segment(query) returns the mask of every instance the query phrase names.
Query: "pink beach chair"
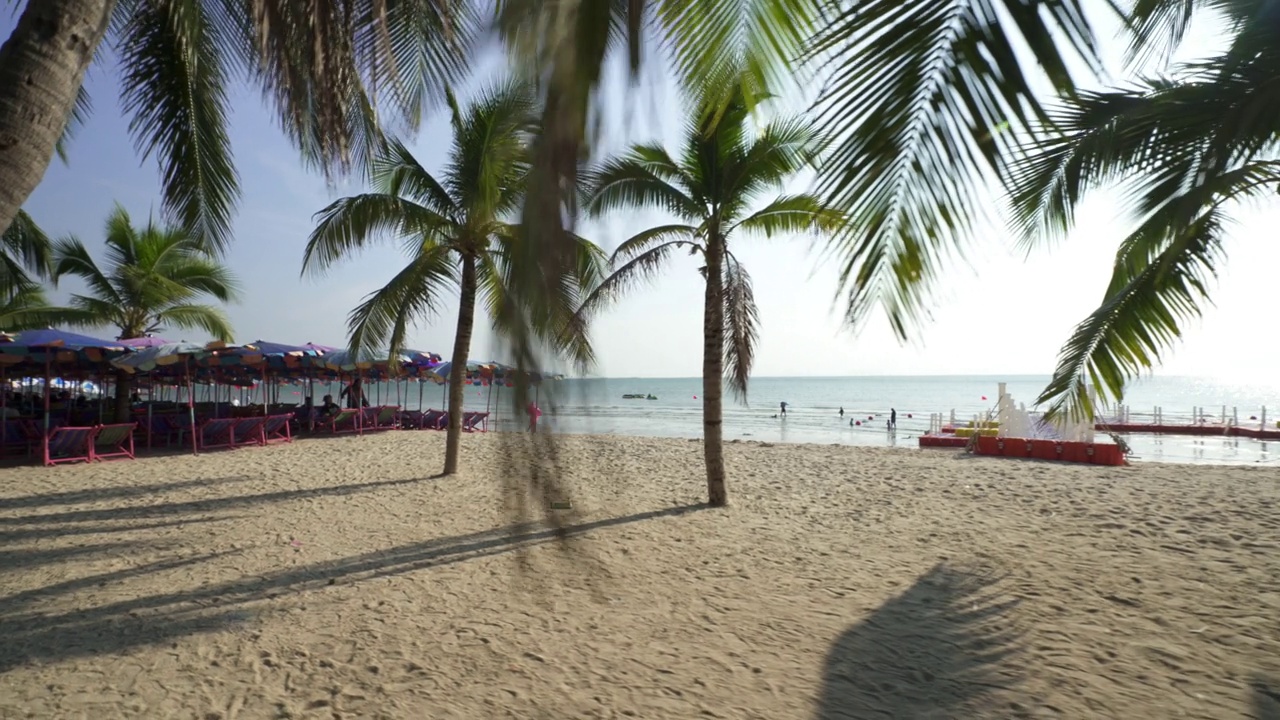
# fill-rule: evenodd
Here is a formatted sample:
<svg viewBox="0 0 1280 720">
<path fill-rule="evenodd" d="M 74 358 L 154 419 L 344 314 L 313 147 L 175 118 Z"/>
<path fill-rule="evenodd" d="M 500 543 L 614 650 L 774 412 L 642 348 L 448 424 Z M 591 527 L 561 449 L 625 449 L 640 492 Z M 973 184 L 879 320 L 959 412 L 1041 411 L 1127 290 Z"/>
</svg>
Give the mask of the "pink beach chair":
<svg viewBox="0 0 1280 720">
<path fill-rule="evenodd" d="M 293 413 L 268 416 L 264 422 L 262 430 L 262 441 L 264 445 L 276 443 L 292 443 L 291 421 L 294 417 Z"/>
<path fill-rule="evenodd" d="M 91 462 L 93 455 L 93 438 L 97 431 L 97 427 L 69 426 L 52 429 L 44 442 L 44 465 L 49 466 L 65 463 L 80 462 Z"/>
<path fill-rule="evenodd" d="M 487 432 L 487 424 L 488 412 L 464 412 L 461 429 L 464 431 L 469 432 Z"/>
<path fill-rule="evenodd" d="M 264 432 L 265 418 L 261 416 L 238 418 L 232 430 L 232 446 L 237 447 L 249 445 L 264 445 Z"/>
<path fill-rule="evenodd" d="M 137 423 L 102 425 L 98 427 L 91 446 L 92 454 L 92 459 L 98 461 L 111 458 L 120 458 L 135 459 L 134 432 L 137 427 Z"/>
<path fill-rule="evenodd" d="M 238 420 L 233 418 L 214 418 L 206 421 L 199 426 L 197 433 L 197 442 L 199 449 L 203 450 L 234 447 L 234 428 Z"/>
<path fill-rule="evenodd" d="M 361 411 L 354 409 L 346 409 L 340 411 L 329 418 L 317 422 L 316 427 L 317 431 L 327 431 L 334 434 L 358 432 L 357 422 Z"/>
</svg>

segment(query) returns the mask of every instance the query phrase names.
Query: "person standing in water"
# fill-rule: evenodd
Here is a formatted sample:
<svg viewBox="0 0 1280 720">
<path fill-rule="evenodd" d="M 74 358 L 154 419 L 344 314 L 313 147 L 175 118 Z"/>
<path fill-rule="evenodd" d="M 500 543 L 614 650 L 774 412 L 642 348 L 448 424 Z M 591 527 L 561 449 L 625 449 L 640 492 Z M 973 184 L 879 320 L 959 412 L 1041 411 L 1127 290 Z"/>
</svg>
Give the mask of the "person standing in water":
<svg viewBox="0 0 1280 720">
<path fill-rule="evenodd" d="M 843 418 L 845 413 L 843 407 L 841 406 L 839 410 L 839 415 L 842 419 Z"/>
<path fill-rule="evenodd" d="M 780 404 L 780 414 L 784 419 L 786 414 L 788 403 L 783 400 Z"/>
<path fill-rule="evenodd" d="M 891 408 L 889 423 L 890 429 L 896 429 L 896 409 Z"/>
</svg>

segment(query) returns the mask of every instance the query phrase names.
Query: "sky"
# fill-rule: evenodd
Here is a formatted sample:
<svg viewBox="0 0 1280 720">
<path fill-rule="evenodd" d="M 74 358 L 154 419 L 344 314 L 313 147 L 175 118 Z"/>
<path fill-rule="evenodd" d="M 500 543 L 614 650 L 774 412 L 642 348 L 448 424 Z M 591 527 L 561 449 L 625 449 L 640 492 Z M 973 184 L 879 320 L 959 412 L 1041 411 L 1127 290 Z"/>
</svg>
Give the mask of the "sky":
<svg viewBox="0 0 1280 720">
<path fill-rule="evenodd" d="M 854 330 L 844 325 L 835 295 L 837 272 L 805 238 L 743 238 L 732 241 L 735 253 L 752 274 L 762 322 L 754 376 L 1049 374 L 1071 329 L 1097 305 L 1108 280 L 1114 251 L 1126 232 L 1127 220 L 1105 191 L 1093 194 L 1081 208 L 1075 230 L 1063 241 L 1025 253 L 999 225 L 986 229 L 944 276 L 934 297 L 932 320 L 907 343 L 898 343 L 881 313 Z M 337 198 L 362 190 L 358 182 L 329 183 L 304 167 L 256 88 L 241 85 L 232 90 L 231 136 L 243 193 L 234 222 L 234 243 L 226 259 L 243 287 L 240 302 L 227 308 L 239 341 L 344 344 L 348 311 L 402 267 L 404 261 L 394 240 L 341 265 L 324 278 L 300 277 L 302 255 L 315 213 Z M 116 202 L 126 207 L 138 225 L 159 212 L 159 174 L 155 159 L 140 160 L 120 111 L 115 70 L 109 59 L 94 65 L 85 84 L 94 102 L 94 114 L 69 147 L 69 165 L 56 160 L 24 207 L 51 236 L 75 234 L 93 251 L 101 247 L 103 221 Z M 1193 321 L 1156 375 L 1201 375 L 1246 383 L 1274 371 L 1274 340 L 1265 320 L 1276 305 L 1275 269 L 1280 266 L 1280 245 L 1268 237 L 1280 223 L 1280 203 L 1238 212 L 1226 247 L 1229 256 L 1202 320 Z M 601 316 L 591 333 L 600 360 L 594 375 L 617 377 L 690 377 L 701 375 L 702 283 L 693 258 L 680 258 L 652 285 L 638 289 Z M 605 151 L 618 151 L 631 142 L 659 139 L 674 147 L 683 121 L 679 99 L 663 79 L 650 76 L 630 91 L 611 89 L 605 102 Z M 584 225 L 581 232 L 608 250 L 641 229 L 668 220 L 656 213 L 631 213 Z M 412 330 L 407 346 L 450 355 L 456 319 L 456 301 Z M 437 110 L 408 145 L 428 170 L 441 169 L 450 137 L 444 116 Z M 1215 41 L 1212 25 L 1205 25 L 1187 42 L 1186 53 L 1199 55 Z M 479 82 L 500 76 L 505 66 L 493 53 L 474 69 Z M 482 361 L 495 357 L 490 335 L 477 332 L 470 357 Z M 171 339 L 202 340 L 200 333 L 172 330 L 162 334 Z M 1120 69 L 1119 42 L 1110 42 L 1112 67 Z M 626 86 L 621 69 L 614 67 L 612 87 Z M 6 37 L 14 22 L 6 16 L 0 30 Z M 996 209 L 1002 200 L 994 192 L 989 200 Z"/>
</svg>

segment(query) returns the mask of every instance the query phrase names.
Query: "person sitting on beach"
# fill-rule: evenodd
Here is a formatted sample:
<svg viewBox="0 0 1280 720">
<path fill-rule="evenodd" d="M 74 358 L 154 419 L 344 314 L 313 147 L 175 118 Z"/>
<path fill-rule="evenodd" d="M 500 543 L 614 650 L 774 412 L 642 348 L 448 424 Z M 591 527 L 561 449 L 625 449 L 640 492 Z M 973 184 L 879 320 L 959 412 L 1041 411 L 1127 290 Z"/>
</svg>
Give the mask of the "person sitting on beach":
<svg viewBox="0 0 1280 720">
<path fill-rule="evenodd" d="M 321 416 L 324 417 L 335 415 L 341 411 L 340 406 L 333 402 L 332 395 L 325 395 L 323 398 L 323 402 L 319 410 Z"/>
</svg>

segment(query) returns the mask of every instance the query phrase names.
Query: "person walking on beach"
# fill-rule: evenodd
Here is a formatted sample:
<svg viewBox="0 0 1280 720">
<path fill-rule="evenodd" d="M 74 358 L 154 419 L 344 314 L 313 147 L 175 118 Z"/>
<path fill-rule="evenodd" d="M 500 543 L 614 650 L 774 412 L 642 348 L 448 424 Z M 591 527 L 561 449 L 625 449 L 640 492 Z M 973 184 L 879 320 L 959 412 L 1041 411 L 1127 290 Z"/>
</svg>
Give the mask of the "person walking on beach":
<svg viewBox="0 0 1280 720">
<path fill-rule="evenodd" d="M 352 409 L 357 409 L 368 406 L 368 402 L 364 397 L 362 387 L 362 380 L 358 377 L 349 385 L 340 392 L 340 399 L 345 397 L 347 402 L 347 408 Z"/>
<path fill-rule="evenodd" d="M 890 428 L 896 429 L 896 409 L 891 408 L 889 423 Z"/>
</svg>

